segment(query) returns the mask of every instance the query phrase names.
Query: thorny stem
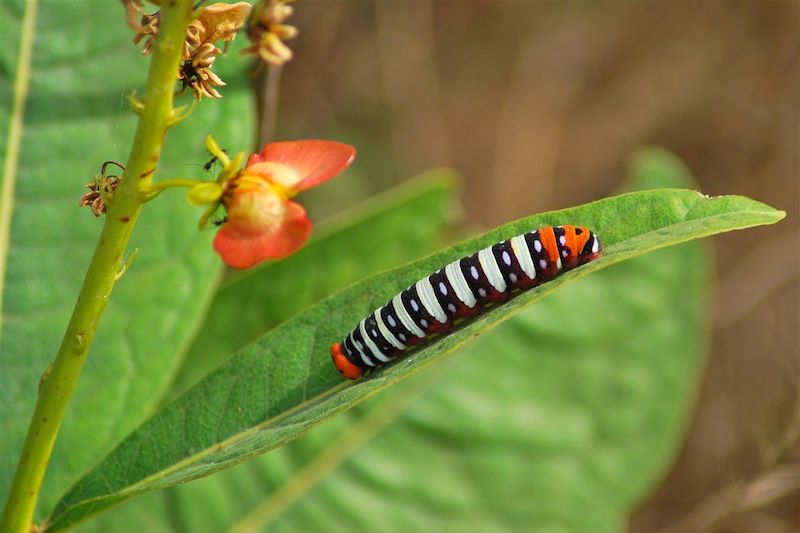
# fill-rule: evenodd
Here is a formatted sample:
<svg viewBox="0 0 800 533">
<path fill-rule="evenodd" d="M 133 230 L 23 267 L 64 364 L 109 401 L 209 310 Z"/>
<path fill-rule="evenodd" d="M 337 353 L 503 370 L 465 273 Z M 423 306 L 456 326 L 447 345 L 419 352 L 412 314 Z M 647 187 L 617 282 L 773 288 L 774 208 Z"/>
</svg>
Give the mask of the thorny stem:
<svg viewBox="0 0 800 533">
<path fill-rule="evenodd" d="M 0 531 L 7 533 L 26 533 L 30 530 L 39 493 L 49 459 L 68 403 L 87 356 L 99 322 L 117 277 L 130 236 L 143 204 L 143 192 L 149 188 L 165 135 L 173 117 L 173 94 L 186 30 L 191 18 L 192 0 L 174 0 L 164 3 L 157 40 L 149 70 L 144 102 L 133 144 L 122 180 L 106 216 L 106 220 L 61 345 L 48 374 L 43 380 L 0 525 Z"/>
</svg>

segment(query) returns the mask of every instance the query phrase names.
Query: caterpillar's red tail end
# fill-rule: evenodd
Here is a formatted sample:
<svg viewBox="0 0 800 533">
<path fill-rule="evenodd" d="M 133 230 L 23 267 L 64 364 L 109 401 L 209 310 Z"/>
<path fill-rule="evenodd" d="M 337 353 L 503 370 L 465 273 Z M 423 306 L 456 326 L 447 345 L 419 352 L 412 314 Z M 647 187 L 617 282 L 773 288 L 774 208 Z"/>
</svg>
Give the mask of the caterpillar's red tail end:
<svg viewBox="0 0 800 533">
<path fill-rule="evenodd" d="M 336 343 L 331 346 L 331 356 L 336 367 L 343 376 L 348 379 L 357 379 L 364 373 L 360 368 L 349 361 L 342 351 L 340 343 Z"/>
</svg>

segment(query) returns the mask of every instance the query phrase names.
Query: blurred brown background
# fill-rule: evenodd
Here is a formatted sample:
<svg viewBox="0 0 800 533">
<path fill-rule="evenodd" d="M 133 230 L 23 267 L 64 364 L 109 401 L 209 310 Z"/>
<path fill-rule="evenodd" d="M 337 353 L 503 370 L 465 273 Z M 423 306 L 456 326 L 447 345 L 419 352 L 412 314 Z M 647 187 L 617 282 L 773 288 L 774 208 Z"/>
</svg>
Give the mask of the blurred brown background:
<svg viewBox="0 0 800 533">
<path fill-rule="evenodd" d="M 634 148 L 647 144 L 663 145 L 685 159 L 706 194 L 744 194 L 789 212 L 781 224 L 715 237 L 717 292 L 710 361 L 684 449 L 662 487 L 632 516 L 631 531 L 789 532 L 800 529 L 800 406 L 798 394 L 800 378 L 800 231 L 800 2 L 795 0 L 626 2 L 442 1 L 374 2 L 302 0 L 291 22 L 300 28 L 300 37 L 291 44 L 297 56 L 284 70 L 278 127 L 279 137 L 327 136 L 356 144 L 360 151 L 355 177 L 311 198 L 318 217 L 434 166 L 451 165 L 464 175 L 464 203 L 468 221 L 489 226 L 535 212 L 578 204 L 611 194 L 622 185 L 626 161 Z"/>
</svg>

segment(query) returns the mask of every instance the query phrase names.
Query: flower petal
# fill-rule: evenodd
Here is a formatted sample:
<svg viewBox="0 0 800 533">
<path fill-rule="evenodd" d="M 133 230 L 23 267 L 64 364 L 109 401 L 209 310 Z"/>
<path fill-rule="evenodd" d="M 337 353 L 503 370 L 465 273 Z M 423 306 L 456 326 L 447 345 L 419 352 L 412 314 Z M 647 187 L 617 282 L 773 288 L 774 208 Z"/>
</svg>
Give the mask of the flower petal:
<svg viewBox="0 0 800 533">
<path fill-rule="evenodd" d="M 219 40 L 229 41 L 233 39 L 244 24 L 245 20 L 253 7 L 246 2 L 238 2 L 234 4 L 222 3 L 213 4 L 201 9 L 198 19 L 203 29 L 203 33 L 200 37 L 201 42 L 213 43 Z"/>
<path fill-rule="evenodd" d="M 267 259 L 279 259 L 291 254 L 302 246 L 311 234 L 312 222 L 307 216 L 304 208 L 295 202 L 289 201 L 281 224 L 272 231 L 261 233 L 241 232 L 237 226 L 228 222 L 224 224 L 214 239 L 214 248 L 226 264 L 232 267 L 241 269 L 251 267 Z"/>
<path fill-rule="evenodd" d="M 301 140 L 269 143 L 264 146 L 259 154 L 253 154 L 248 161 L 248 166 L 258 163 L 267 162 L 273 162 L 282 164 L 292 168 L 296 174 L 296 182 L 282 185 L 289 186 L 298 192 L 318 185 L 340 173 L 350 165 L 355 156 L 355 147 L 338 142 L 321 140 Z"/>
</svg>

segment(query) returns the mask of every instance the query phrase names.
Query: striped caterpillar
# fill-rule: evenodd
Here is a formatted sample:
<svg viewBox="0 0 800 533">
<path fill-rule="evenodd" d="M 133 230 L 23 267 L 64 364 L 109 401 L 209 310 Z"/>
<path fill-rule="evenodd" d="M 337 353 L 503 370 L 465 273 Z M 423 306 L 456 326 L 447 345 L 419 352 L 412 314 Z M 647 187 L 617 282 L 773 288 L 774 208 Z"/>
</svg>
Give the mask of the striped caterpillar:
<svg viewBox="0 0 800 533">
<path fill-rule="evenodd" d="M 430 334 L 442 334 L 450 330 L 456 321 L 480 314 L 488 305 L 504 303 L 516 294 L 551 280 L 561 273 L 596 259 L 602 255 L 600 240 L 586 227 L 565 226 L 545 227 L 505 240 L 451 263 L 407 288 L 364 319 L 341 342 L 331 345 L 331 356 L 339 372 L 347 379 L 357 379 L 367 371 L 381 367 L 407 352 L 410 348 L 424 343 Z"/>
</svg>

